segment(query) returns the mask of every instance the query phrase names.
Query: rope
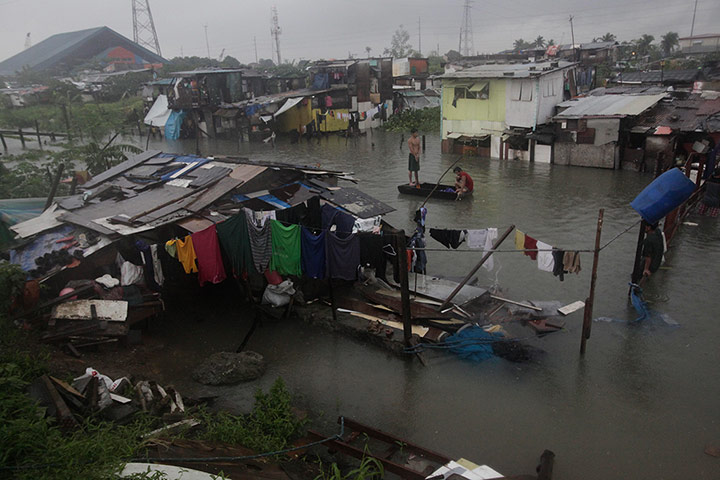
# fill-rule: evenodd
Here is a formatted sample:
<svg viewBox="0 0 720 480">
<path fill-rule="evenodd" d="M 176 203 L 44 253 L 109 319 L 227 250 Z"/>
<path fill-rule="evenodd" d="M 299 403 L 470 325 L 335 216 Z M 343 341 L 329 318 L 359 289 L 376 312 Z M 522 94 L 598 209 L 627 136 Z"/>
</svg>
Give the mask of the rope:
<svg viewBox="0 0 720 480">
<path fill-rule="evenodd" d="M 300 446 L 277 451 L 263 453 L 243 456 L 181 458 L 183 457 L 139 457 L 126 460 L 126 462 L 169 462 L 167 461 L 194 463 L 224 461 L 241 461 L 280 455 L 304 449 L 315 446 L 334 440 L 342 440 L 344 433 L 344 417 L 340 416 L 340 432 L 324 439 L 313 442 Z M 0 470 L 22 470 L 39 469 L 62 465 L 58 463 L 52 463 L 50 464 L 41 464 L 14 466 L 1 466 Z M 89 460 L 86 464 L 94 463 Z"/>
</svg>

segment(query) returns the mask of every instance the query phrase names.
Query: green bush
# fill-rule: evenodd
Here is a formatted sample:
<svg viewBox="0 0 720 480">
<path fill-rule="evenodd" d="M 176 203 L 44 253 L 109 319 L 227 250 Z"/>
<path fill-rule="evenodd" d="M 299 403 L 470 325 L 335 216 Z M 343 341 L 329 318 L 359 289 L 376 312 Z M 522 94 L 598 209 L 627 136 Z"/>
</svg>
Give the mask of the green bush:
<svg viewBox="0 0 720 480">
<path fill-rule="evenodd" d="M 398 114 L 392 116 L 383 126 L 384 130 L 395 132 L 409 132 L 413 129 L 418 129 L 421 133 L 432 132 L 439 132 L 441 127 L 441 120 L 440 107 L 435 107 L 418 110 L 406 110 Z"/>
</svg>

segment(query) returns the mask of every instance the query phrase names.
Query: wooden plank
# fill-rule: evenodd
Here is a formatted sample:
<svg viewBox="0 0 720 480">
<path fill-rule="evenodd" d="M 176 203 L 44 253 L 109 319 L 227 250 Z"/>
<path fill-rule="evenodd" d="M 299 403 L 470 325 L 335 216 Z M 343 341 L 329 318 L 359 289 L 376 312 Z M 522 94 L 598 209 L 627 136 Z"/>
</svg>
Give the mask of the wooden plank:
<svg viewBox="0 0 720 480">
<path fill-rule="evenodd" d="M 87 228 L 96 232 L 108 236 L 113 236 L 116 232 L 85 218 L 84 218 L 77 214 L 70 212 L 66 212 L 61 215 L 57 218 L 62 221 Z"/>
<path fill-rule="evenodd" d="M 401 438 L 366 425 L 360 423 L 352 419 L 339 417 L 338 422 L 344 421 L 345 428 L 365 433 L 372 438 L 380 440 L 384 442 L 394 444 L 401 441 L 405 451 L 411 452 L 433 461 L 443 464 L 448 463 L 451 459 L 444 455 L 430 450 Z"/>
<path fill-rule="evenodd" d="M 65 427 L 73 427 L 77 426 L 77 422 L 52 382 L 47 375 L 43 375 L 41 378 L 51 398 L 56 409 L 56 414 L 59 424 Z"/>
<path fill-rule="evenodd" d="M 105 300 L 95 299 L 93 300 L 77 300 L 71 301 L 58 305 L 53 309 L 52 318 L 57 319 L 82 320 L 94 319 L 92 314 L 96 312 L 97 319 L 118 322 L 123 322 L 127 320 L 128 314 L 128 301 Z"/>
<path fill-rule="evenodd" d="M 198 198 L 185 208 L 196 213 L 200 211 L 213 203 L 224 195 L 243 183 L 243 180 L 236 179 L 231 176 L 227 176 L 217 182 L 209 188 Z"/>
<path fill-rule="evenodd" d="M 543 309 L 539 307 L 525 303 L 512 300 L 508 299 L 498 296 L 494 295 L 490 295 L 491 298 L 507 303 L 508 303 L 520 306 L 524 308 L 530 309 L 536 311 L 542 311 Z"/>
<path fill-rule="evenodd" d="M 83 188 L 87 190 L 95 187 L 108 180 L 109 180 L 154 157 L 161 153 L 159 150 L 150 150 L 139 154 L 103 172 L 84 184 Z"/>
</svg>

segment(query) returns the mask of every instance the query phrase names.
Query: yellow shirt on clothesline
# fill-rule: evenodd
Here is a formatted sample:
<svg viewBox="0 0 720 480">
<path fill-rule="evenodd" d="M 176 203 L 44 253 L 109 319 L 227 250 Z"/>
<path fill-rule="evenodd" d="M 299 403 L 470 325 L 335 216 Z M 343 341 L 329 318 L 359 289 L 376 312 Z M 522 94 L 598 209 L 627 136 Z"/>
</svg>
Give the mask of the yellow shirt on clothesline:
<svg viewBox="0 0 720 480">
<path fill-rule="evenodd" d="M 166 246 L 175 246 L 177 250 L 177 258 L 183 266 L 185 273 L 189 273 L 198 272 L 196 261 L 197 258 L 192 241 L 192 237 L 188 235 L 183 239 L 174 239 L 166 242 Z"/>
</svg>

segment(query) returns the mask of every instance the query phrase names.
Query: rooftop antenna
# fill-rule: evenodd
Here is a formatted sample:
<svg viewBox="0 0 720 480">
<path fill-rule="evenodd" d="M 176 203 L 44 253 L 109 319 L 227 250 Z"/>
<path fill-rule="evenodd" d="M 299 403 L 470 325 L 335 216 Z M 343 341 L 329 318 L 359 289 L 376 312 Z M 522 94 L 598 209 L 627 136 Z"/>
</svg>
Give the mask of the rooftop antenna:
<svg viewBox="0 0 720 480">
<path fill-rule="evenodd" d="M 460 52 L 463 56 L 470 56 L 474 50 L 471 14 L 472 2 L 471 0 L 465 0 L 464 7 L 462 24 L 461 25 L 459 48 Z"/>
<path fill-rule="evenodd" d="M 134 42 L 154 52 L 158 55 L 162 55 L 150 7 L 149 0 L 132 0 L 133 26 L 133 38 Z"/>
<path fill-rule="evenodd" d="M 281 29 L 279 26 L 278 15 L 276 6 L 273 6 L 271 12 L 272 12 L 271 21 L 271 35 L 274 40 L 274 52 L 277 59 L 277 65 L 281 65 L 280 43 L 279 38 L 281 33 Z"/>
<path fill-rule="evenodd" d="M 207 53 L 207 58 L 211 58 L 210 54 L 210 50 L 208 36 L 207 29 L 208 31 L 208 26 L 206 23 L 204 26 L 206 43 Z"/>
<path fill-rule="evenodd" d="M 31 34 L 29 31 L 26 35 L 24 47 L 26 49 L 30 48 L 32 45 Z"/>
</svg>

